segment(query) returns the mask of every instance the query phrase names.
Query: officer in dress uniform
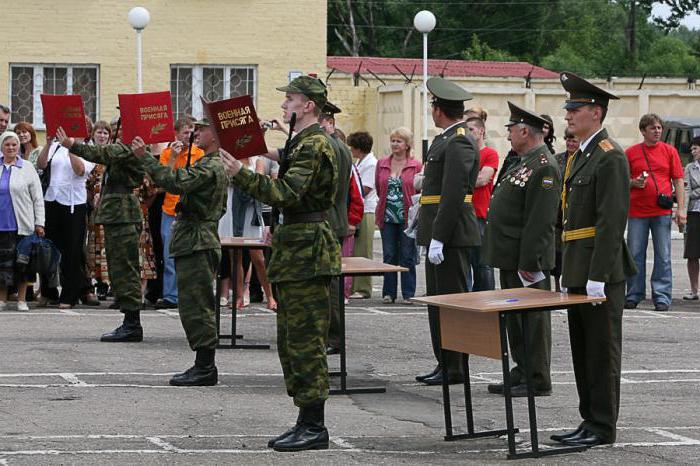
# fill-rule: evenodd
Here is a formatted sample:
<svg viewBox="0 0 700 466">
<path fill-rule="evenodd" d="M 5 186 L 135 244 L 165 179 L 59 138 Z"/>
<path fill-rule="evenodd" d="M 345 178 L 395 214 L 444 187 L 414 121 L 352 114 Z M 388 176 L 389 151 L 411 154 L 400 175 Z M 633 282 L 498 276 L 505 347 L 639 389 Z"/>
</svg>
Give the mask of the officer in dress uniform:
<svg viewBox="0 0 700 466">
<path fill-rule="evenodd" d="M 489 208 L 483 246 L 485 264 L 500 268 L 500 289 L 524 287 L 523 279 L 533 288 L 550 290 L 549 272 L 555 265 L 555 246 L 554 235 L 561 188 L 560 174 L 556 161 L 544 143 L 544 136 L 550 126 L 549 121 L 508 101 L 510 119 L 508 125 L 508 138 L 514 151 L 519 157 L 518 161 L 509 168 L 495 188 Z M 532 376 L 533 390 L 536 396 L 551 395 L 551 325 L 549 312 L 531 312 L 527 314 L 528 324 L 527 334 L 523 330 L 522 315 L 511 314 L 507 315 L 507 331 L 512 356 L 516 366 L 510 372 L 511 396 L 527 396 L 526 374 L 524 368 L 528 366 Z M 503 394 L 503 384 L 490 384 L 487 389 L 492 393 Z M 527 346 L 527 362 L 523 344 L 525 339 Z"/>
<path fill-rule="evenodd" d="M 581 141 L 579 149 L 569 158 L 565 169 L 562 199 L 563 244 L 562 287 L 569 288 L 567 292 L 607 298 L 603 303 L 579 305 L 567 311 L 574 370 L 579 400 L 579 411 L 583 421 L 574 432 L 551 436 L 553 440 L 572 446 L 591 446 L 615 443 L 620 393 L 622 315 L 625 295 L 625 280 L 636 273 L 636 267 L 626 245 L 624 234 L 628 214 L 630 173 L 626 156 L 620 146 L 609 137 L 602 124 L 606 116 L 609 100 L 618 98 L 570 72 L 563 72 L 560 76 L 561 83 L 569 95 L 565 105 L 568 130 Z"/>
<path fill-rule="evenodd" d="M 470 135 L 462 118 L 465 100 L 471 100 L 471 94 L 459 86 L 443 78 L 433 77 L 427 81 L 428 90 L 433 94 L 432 115 L 435 125 L 444 130 L 433 141 L 426 155 L 417 233 L 417 241 L 419 245 L 428 247 L 428 259 L 425 263 L 427 296 L 466 292 L 469 263 L 469 247 L 481 245 L 480 230 L 471 200 L 479 170 L 479 152 L 477 143 Z M 465 379 L 458 352 L 444 351 L 444 361 L 440 360 L 439 309 L 430 305 L 428 311 L 432 345 L 435 356 L 439 363 L 433 372 L 415 377 L 418 381 L 431 385 L 441 385 L 444 376 L 448 378 L 448 383 L 460 383 Z"/>
</svg>

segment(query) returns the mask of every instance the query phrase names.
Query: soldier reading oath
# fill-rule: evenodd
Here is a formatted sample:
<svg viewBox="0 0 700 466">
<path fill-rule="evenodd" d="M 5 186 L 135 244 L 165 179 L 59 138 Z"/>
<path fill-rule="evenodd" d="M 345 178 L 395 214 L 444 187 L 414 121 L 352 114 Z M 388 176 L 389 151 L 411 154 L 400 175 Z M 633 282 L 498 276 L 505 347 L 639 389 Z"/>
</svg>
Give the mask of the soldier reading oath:
<svg viewBox="0 0 700 466">
<path fill-rule="evenodd" d="M 340 247 L 328 221 L 328 211 L 333 204 L 338 184 L 338 166 L 332 146 L 318 122 L 318 117 L 327 100 L 327 90 L 320 80 L 310 76 L 302 76 L 277 89 L 286 93 L 282 106 L 285 123 L 289 123 L 296 113 L 296 133 L 289 142 L 280 162 L 279 178 L 272 179 L 245 168 L 239 161 L 224 153 L 222 158 L 233 183 L 260 201 L 282 210 L 281 223 L 275 230 L 272 240 L 272 255 L 268 271 L 270 281 L 277 285 L 278 293 L 277 326 L 278 332 L 277 343 L 287 391 L 299 409 L 299 415 L 295 426 L 269 442 L 268 446 L 278 451 L 295 451 L 313 449 L 327 449 L 329 445 L 328 432 L 324 424 L 324 406 L 329 390 L 329 377 L 326 358 L 326 347 L 329 324 L 330 295 L 329 286 L 330 277 L 340 274 Z"/>
<path fill-rule="evenodd" d="M 218 373 L 215 363 L 215 350 L 218 340 L 215 311 L 215 298 L 212 286 L 221 257 L 220 240 L 218 234 L 218 221 L 225 214 L 226 206 L 228 179 L 220 159 L 218 142 L 208 120 L 196 122 L 195 127 L 199 133 L 197 144 L 206 154 L 190 166 L 173 171 L 171 167 L 165 166 L 145 151 L 143 141 L 134 141 L 134 153 L 143 159 L 145 169 L 152 177 L 156 183 L 170 193 L 182 195 L 176 207 L 176 220 L 173 225 L 169 251 L 175 262 L 178 297 L 178 312 L 191 349 L 196 352 L 195 364 L 187 370 L 172 377 L 169 384 L 177 386 L 200 386 L 217 385 Z"/>
<path fill-rule="evenodd" d="M 63 129 L 59 127 L 55 135 L 60 143 L 76 155 L 92 162 L 105 165 L 105 181 L 94 223 L 103 225 L 105 236 L 105 249 L 110 273 L 111 285 L 124 317 L 122 325 L 100 337 L 102 342 L 139 342 L 143 340 L 143 330 L 140 322 L 141 298 L 141 286 L 139 252 L 139 240 L 142 222 L 142 213 L 139 201 L 133 190 L 143 182 L 144 174 L 142 161 L 134 155 L 133 144 L 141 139 L 137 136 L 130 146 L 120 142 L 102 146 L 76 143 L 73 137 L 68 137 Z"/>
</svg>

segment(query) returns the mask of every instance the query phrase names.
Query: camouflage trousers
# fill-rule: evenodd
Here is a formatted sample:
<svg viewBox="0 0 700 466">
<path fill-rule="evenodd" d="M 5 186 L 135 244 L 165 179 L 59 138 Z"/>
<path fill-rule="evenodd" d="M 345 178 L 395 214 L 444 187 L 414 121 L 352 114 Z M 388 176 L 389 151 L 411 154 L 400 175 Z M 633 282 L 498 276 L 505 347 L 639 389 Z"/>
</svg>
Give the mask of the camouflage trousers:
<svg viewBox="0 0 700 466">
<path fill-rule="evenodd" d="M 299 407 L 305 407 L 327 399 L 329 388 L 329 377 L 326 356 L 326 344 L 329 325 L 329 277 L 317 277 L 310 280 L 278 283 L 277 336 L 278 352 L 283 371 L 287 391 L 294 399 L 294 404 Z"/>
<path fill-rule="evenodd" d="M 105 244 L 105 249 L 108 265 L 108 270 L 111 284 L 115 297 L 119 304 L 121 312 L 132 311 L 140 311 L 142 306 L 140 272 L 139 247 L 139 240 L 141 229 L 141 223 L 125 223 L 121 224 L 104 224 Z"/>
<path fill-rule="evenodd" d="M 196 251 L 191 254 L 175 257 L 176 280 L 178 292 L 178 308 L 180 319 L 186 334 L 191 350 L 204 349 L 215 349 L 218 342 L 215 311 L 215 298 L 213 288 L 213 284 L 221 257 L 221 249 L 211 249 L 207 250 Z"/>
</svg>

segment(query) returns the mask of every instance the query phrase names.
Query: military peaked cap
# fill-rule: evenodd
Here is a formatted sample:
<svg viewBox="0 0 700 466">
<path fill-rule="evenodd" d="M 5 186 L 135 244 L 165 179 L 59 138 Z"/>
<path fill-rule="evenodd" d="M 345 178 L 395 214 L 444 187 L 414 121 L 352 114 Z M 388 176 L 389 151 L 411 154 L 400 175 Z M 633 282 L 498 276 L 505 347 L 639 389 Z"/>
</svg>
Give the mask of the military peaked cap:
<svg viewBox="0 0 700 466">
<path fill-rule="evenodd" d="M 322 107 L 321 113 L 332 116 L 336 114 L 341 113 L 341 109 L 332 103 L 328 101 L 323 108 Z"/>
<path fill-rule="evenodd" d="M 516 124 L 523 123 L 538 129 L 546 130 L 551 126 L 550 122 L 536 114 L 520 107 L 509 101 L 508 102 L 510 113 L 509 123 L 504 126 L 508 127 Z"/>
<path fill-rule="evenodd" d="M 601 106 L 607 108 L 609 100 L 618 100 L 618 97 L 596 86 L 584 79 L 570 72 L 562 72 L 560 75 L 560 80 L 564 88 L 569 94 L 569 98 L 566 100 L 565 109 L 572 109 L 580 107 L 584 105 L 596 104 Z"/>
<path fill-rule="evenodd" d="M 434 98 L 432 103 L 440 107 L 463 108 L 463 101 L 472 99 L 472 94 L 460 86 L 450 81 L 440 77 L 432 77 L 427 80 L 427 89 L 433 94 Z"/>
</svg>

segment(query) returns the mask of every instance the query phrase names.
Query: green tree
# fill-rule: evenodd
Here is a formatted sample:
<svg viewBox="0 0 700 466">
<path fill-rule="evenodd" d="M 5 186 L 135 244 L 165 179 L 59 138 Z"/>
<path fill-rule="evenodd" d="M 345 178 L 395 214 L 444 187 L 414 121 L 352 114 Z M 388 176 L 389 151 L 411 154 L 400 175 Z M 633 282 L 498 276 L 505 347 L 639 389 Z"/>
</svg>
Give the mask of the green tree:
<svg viewBox="0 0 700 466">
<path fill-rule="evenodd" d="M 697 58 L 693 56 L 691 48 L 684 42 L 680 39 L 666 36 L 656 40 L 650 48 L 647 59 L 642 62 L 640 66 L 640 71 L 652 76 L 685 76 L 694 78 L 700 76 L 700 65 Z"/>
<path fill-rule="evenodd" d="M 462 58 L 466 60 L 495 61 L 517 61 L 518 58 L 507 52 L 502 50 L 498 50 L 491 47 L 487 44 L 480 41 L 477 35 L 473 33 L 471 43 L 469 48 L 462 53 Z"/>
</svg>

